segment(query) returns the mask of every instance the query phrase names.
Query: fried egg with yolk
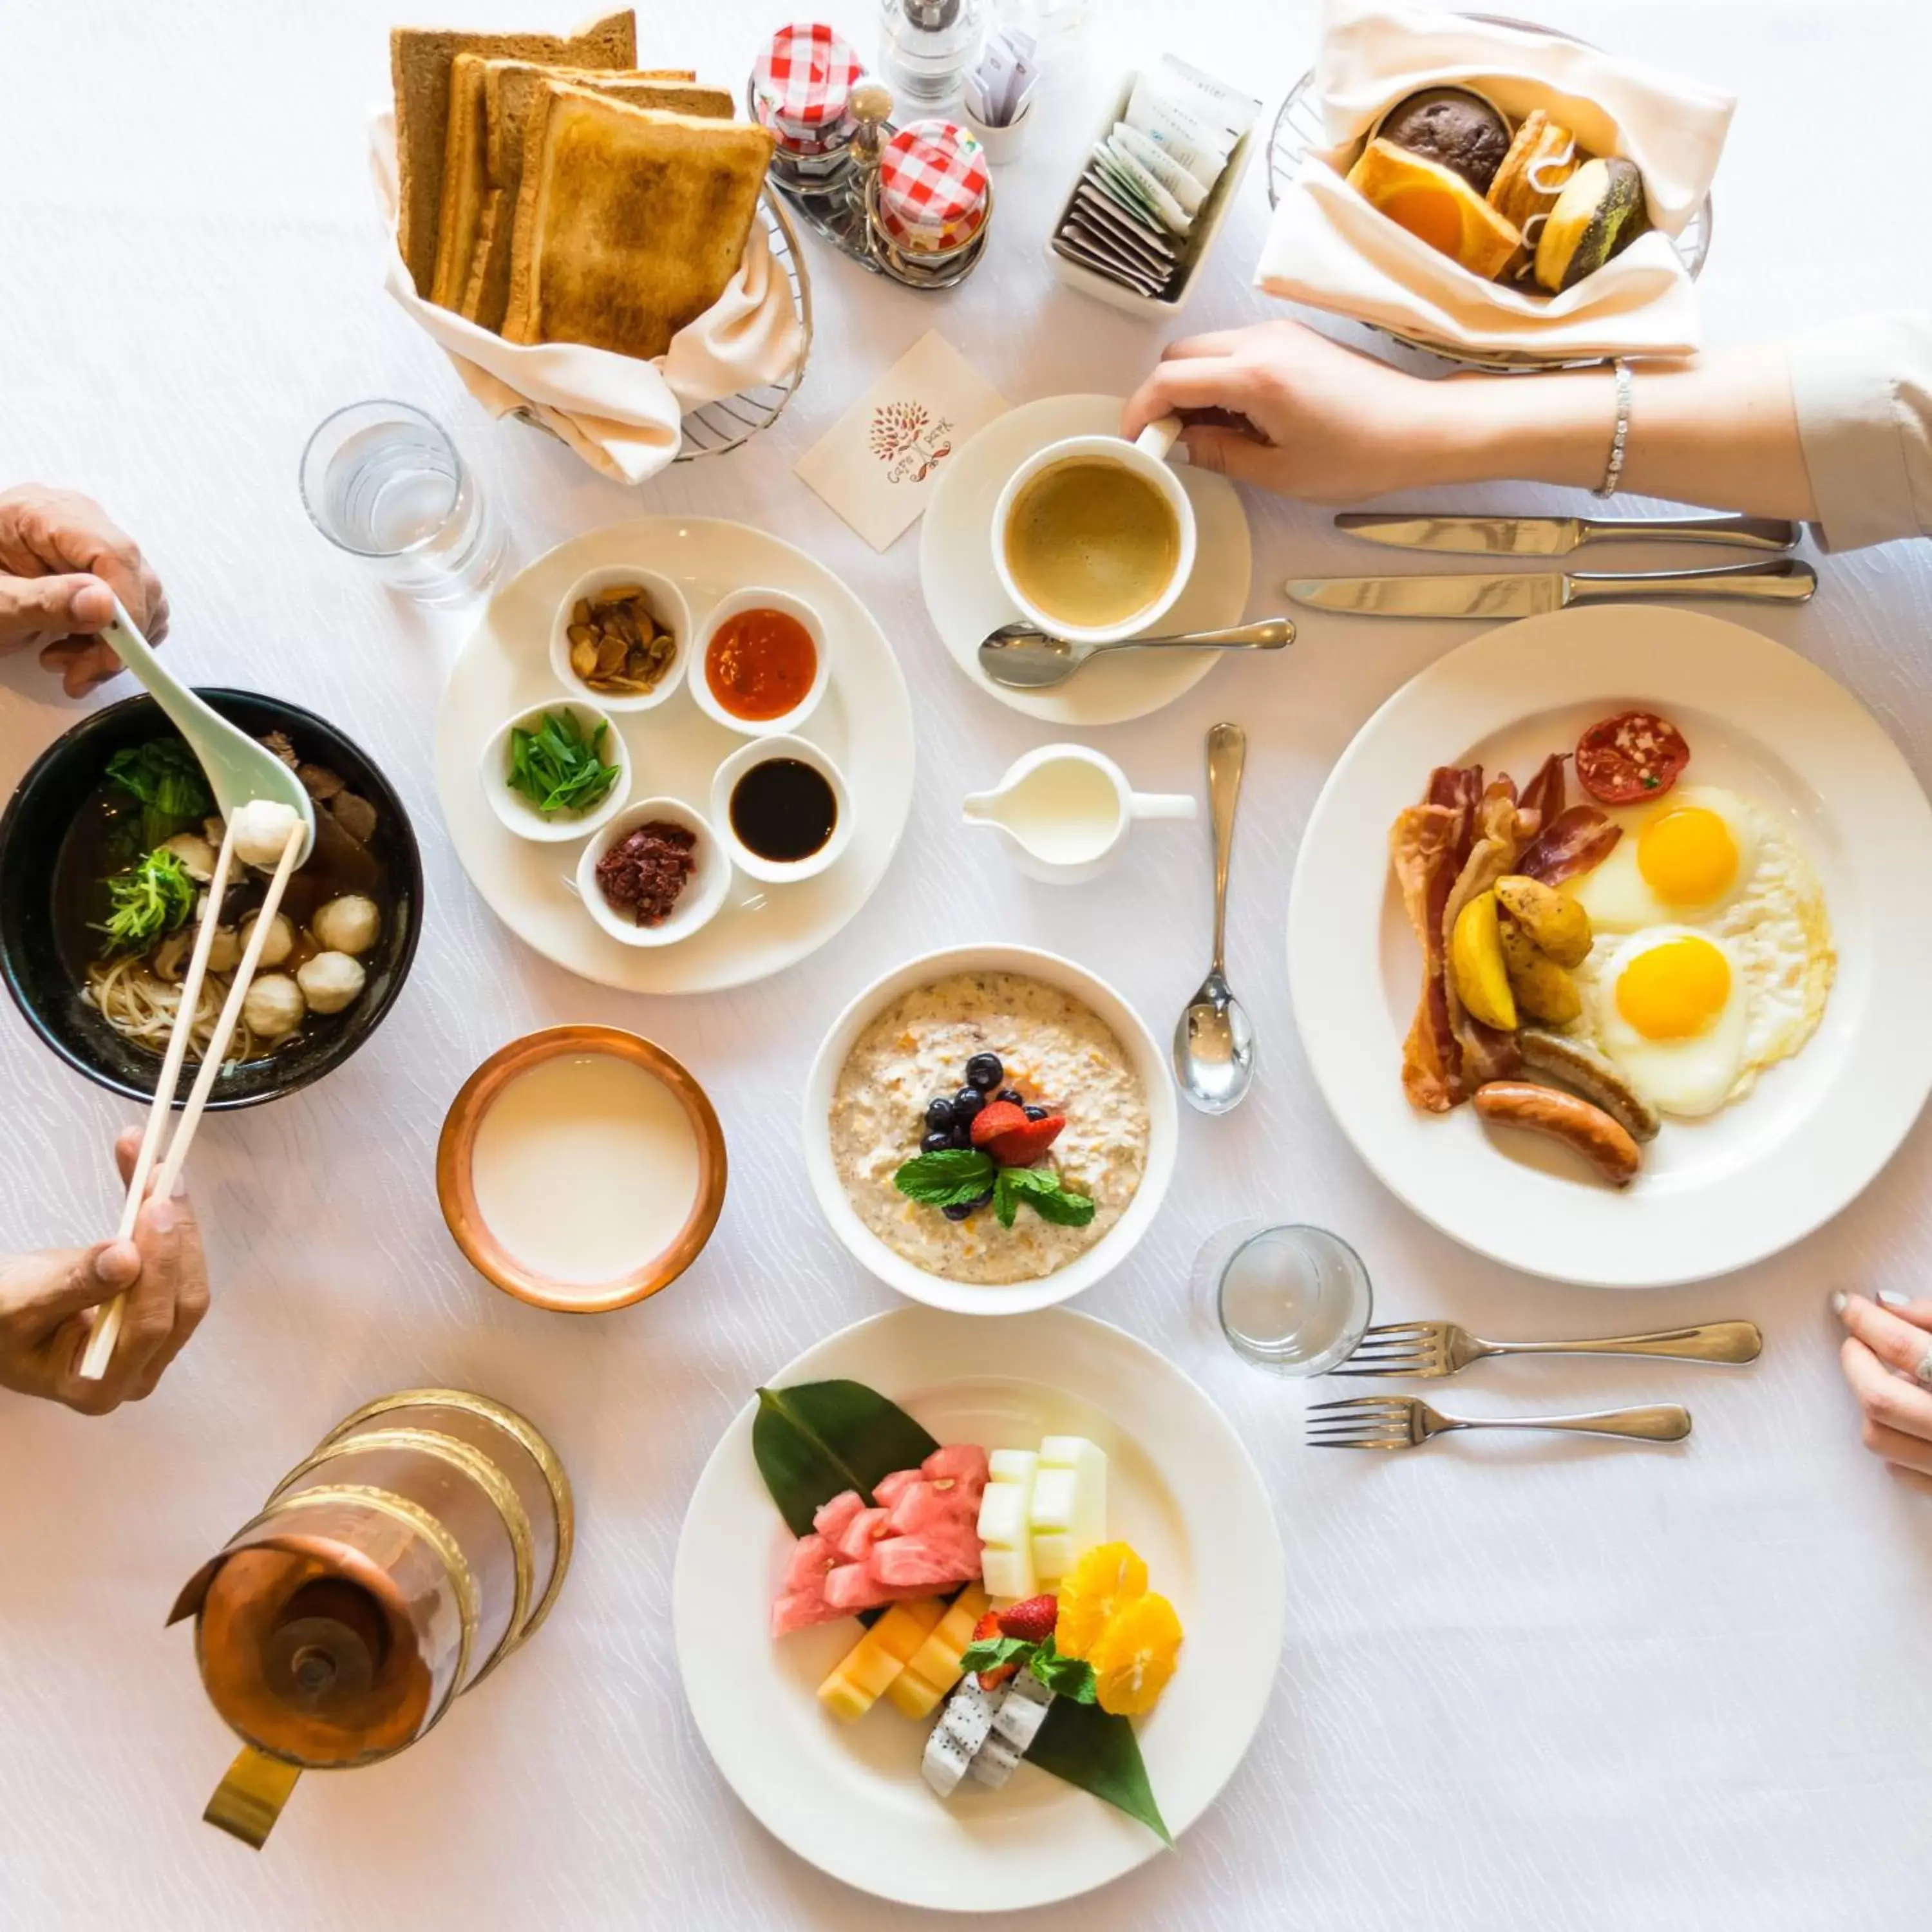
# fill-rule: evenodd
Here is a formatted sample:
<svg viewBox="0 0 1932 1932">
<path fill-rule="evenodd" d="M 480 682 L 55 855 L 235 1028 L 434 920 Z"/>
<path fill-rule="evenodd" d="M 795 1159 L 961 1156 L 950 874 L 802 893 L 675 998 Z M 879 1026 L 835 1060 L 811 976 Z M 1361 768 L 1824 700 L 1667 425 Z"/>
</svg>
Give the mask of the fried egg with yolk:
<svg viewBox="0 0 1932 1932">
<path fill-rule="evenodd" d="M 1576 973 L 1584 1010 L 1573 1030 L 1594 1040 L 1660 1112 L 1684 1118 L 1706 1114 L 1749 1093 L 1762 1070 L 1799 1052 L 1818 1027 L 1830 992 L 1837 964 L 1822 888 L 1784 818 L 1757 802 L 1717 787 L 1684 788 L 1650 805 L 1610 814 L 1626 832 L 1601 865 L 1566 886 L 1589 912 L 1599 940 Z"/>
</svg>

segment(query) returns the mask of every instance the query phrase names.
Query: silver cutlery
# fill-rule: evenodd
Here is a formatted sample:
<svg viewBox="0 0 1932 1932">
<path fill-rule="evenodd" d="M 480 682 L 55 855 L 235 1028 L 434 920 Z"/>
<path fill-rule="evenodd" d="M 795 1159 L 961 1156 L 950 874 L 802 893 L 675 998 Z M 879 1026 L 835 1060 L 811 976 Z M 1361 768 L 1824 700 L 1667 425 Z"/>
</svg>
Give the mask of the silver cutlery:
<svg viewBox="0 0 1932 1932">
<path fill-rule="evenodd" d="M 1176 1030 L 1172 1052 L 1177 1080 L 1184 1096 L 1197 1110 L 1212 1115 L 1228 1112 L 1244 1097 L 1252 1079 L 1254 1044 L 1252 1024 L 1229 987 L 1225 975 L 1226 906 L 1234 820 L 1244 766 L 1245 734 L 1238 725 L 1223 722 L 1210 728 L 1207 740 L 1208 788 L 1214 855 L 1214 920 L 1210 970 L 1182 1015 Z"/>
<path fill-rule="evenodd" d="M 1418 1445 L 1438 1435 L 1463 1430 L 1524 1429 L 1556 1431 L 1653 1442 L 1680 1442 L 1691 1434 L 1692 1419 L 1688 1410 L 1677 1405 L 1638 1407 L 1562 1417 L 1455 1418 L 1446 1416 L 1416 1397 L 1360 1397 L 1311 1405 L 1306 1419 L 1310 1445 L 1396 1450 Z"/>
<path fill-rule="evenodd" d="M 1354 614 L 1412 618 L 1514 619 L 1540 615 L 1579 604 L 1623 599 L 1718 598 L 1789 603 L 1807 601 L 1816 590 L 1816 574 L 1808 565 L 1789 557 L 1691 571 L 1605 573 L 1515 573 L 1503 574 L 1406 575 L 1291 580 L 1284 587 L 1291 601 L 1312 608 Z"/>
<path fill-rule="evenodd" d="M 1219 630 L 1149 638 L 1136 637 L 1106 642 L 1076 642 L 1055 637 L 1024 621 L 1015 621 L 993 631 L 977 648 L 977 660 L 982 674 L 993 682 L 1013 688 L 1046 688 L 1065 682 L 1097 653 L 1127 650 L 1277 650 L 1293 642 L 1296 628 L 1289 619 L 1281 617 Z"/>
<path fill-rule="evenodd" d="M 1609 1354 L 1734 1364 L 1754 1362 L 1762 1353 L 1762 1336 L 1756 1324 L 1744 1321 L 1729 1321 L 1602 1339 L 1499 1342 L 1484 1340 L 1454 1322 L 1419 1321 L 1370 1327 L 1343 1366 L 1328 1372 L 1333 1375 L 1438 1378 L 1456 1373 L 1477 1360 L 1496 1355 Z"/>
<path fill-rule="evenodd" d="M 1790 520 L 1746 515 L 1720 514 L 1679 518 L 1606 520 L 1581 517 L 1451 515 L 1396 512 L 1342 513 L 1334 518 L 1336 529 L 1376 543 L 1399 548 L 1462 554 L 1550 556 L 1567 554 L 1587 543 L 1624 540 L 1666 540 L 1764 550 L 1789 550 L 1799 541 L 1799 525 Z"/>
</svg>

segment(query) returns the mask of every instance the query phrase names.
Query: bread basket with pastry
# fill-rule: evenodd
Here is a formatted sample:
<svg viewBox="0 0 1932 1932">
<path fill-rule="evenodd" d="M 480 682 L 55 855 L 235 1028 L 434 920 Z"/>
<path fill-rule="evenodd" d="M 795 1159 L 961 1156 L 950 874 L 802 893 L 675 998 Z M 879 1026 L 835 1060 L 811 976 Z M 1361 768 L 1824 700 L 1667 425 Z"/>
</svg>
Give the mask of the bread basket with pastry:
<svg viewBox="0 0 1932 1932">
<path fill-rule="evenodd" d="M 1292 88 L 1276 120 L 1270 150 L 1270 194 L 1275 208 L 1256 278 L 1269 292 L 1359 322 L 1406 344 L 1474 367 L 1537 368 L 1629 356 L 1678 357 L 1695 352 L 1700 338 L 1693 284 L 1709 244 L 1711 184 L 1735 103 L 1727 94 L 1630 64 L 1555 31 L 1514 21 L 1348 0 L 1329 0 L 1315 68 Z"/>
<path fill-rule="evenodd" d="M 604 475 L 635 484 L 675 460 L 735 447 L 777 417 L 801 380 L 810 339 L 809 283 L 788 225 L 765 186 L 772 142 L 766 130 L 735 118 L 733 96 L 681 70 L 638 68 L 634 16 L 627 9 L 566 36 L 398 28 L 391 35 L 394 110 L 371 117 L 372 151 L 379 192 L 395 227 L 388 291 L 446 352 L 470 392 L 494 415 L 513 415 L 554 434 Z"/>
</svg>

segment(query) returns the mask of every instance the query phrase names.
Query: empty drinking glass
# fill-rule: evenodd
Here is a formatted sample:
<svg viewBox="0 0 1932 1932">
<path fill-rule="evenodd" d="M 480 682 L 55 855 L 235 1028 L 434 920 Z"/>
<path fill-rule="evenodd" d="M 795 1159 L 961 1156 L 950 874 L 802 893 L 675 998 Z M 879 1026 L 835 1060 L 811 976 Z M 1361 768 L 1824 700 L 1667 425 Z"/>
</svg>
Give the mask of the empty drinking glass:
<svg viewBox="0 0 1932 1932">
<path fill-rule="evenodd" d="M 482 594 L 505 560 L 504 538 L 449 436 L 434 418 L 406 402 L 374 400 L 346 406 L 327 418 L 312 434 L 301 459 L 300 485 L 304 507 L 317 529 L 338 548 L 370 561 L 391 586 L 427 604 L 452 604 Z"/>
<path fill-rule="evenodd" d="M 1280 1373 L 1298 1376 L 1319 1375 L 1336 1366 L 1352 1352 L 1370 1321 L 1372 1303 L 1370 1276 L 1356 1252 L 1338 1236 L 1318 1227 L 1251 1220 L 1226 1226 L 1203 1245 L 1194 1267 L 1195 1291 L 1206 1300 L 1228 1342 L 1246 1362 Z"/>
</svg>

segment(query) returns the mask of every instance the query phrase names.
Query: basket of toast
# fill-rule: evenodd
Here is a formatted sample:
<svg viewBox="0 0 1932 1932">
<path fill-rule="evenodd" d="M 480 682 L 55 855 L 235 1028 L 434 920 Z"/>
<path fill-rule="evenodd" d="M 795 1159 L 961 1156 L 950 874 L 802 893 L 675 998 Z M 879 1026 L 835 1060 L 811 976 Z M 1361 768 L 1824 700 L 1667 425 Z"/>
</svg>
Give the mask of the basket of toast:
<svg viewBox="0 0 1932 1932">
<path fill-rule="evenodd" d="M 809 285 L 790 228 L 766 185 L 773 139 L 763 128 L 736 118 L 734 95 L 682 69 L 639 67 L 634 14 L 625 9 L 566 35 L 400 28 L 392 32 L 393 109 L 374 117 L 372 139 L 379 188 L 394 224 L 390 292 L 447 352 L 467 388 L 487 409 L 548 429 L 604 473 L 634 483 L 676 460 L 736 447 L 778 416 L 801 380 L 810 339 Z"/>
</svg>

